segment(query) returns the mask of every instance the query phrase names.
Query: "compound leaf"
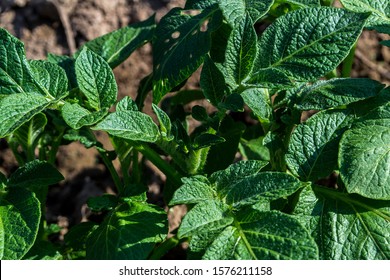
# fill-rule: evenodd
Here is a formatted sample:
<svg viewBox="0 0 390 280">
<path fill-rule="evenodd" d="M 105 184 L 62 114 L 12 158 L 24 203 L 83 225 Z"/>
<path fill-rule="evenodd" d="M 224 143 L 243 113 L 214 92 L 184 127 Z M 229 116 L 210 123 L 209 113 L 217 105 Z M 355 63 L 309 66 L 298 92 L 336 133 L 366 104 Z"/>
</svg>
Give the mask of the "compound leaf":
<svg viewBox="0 0 390 280">
<path fill-rule="evenodd" d="M 87 238 L 87 259 L 116 260 L 139 260 L 146 259 L 154 247 L 156 243 L 161 242 L 165 239 L 168 231 L 166 213 L 161 209 L 156 206 L 144 203 L 130 201 L 117 207 L 107 215 L 102 224 L 93 231 Z"/>
<path fill-rule="evenodd" d="M 258 69 L 276 69 L 286 73 L 287 76 L 294 80 L 303 81 L 308 81 L 323 76 L 338 66 L 348 54 L 350 50 L 355 43 L 361 33 L 369 14 L 357 14 L 341 9 L 325 7 L 300 9 L 277 18 L 273 24 L 267 28 L 258 41 L 259 54 L 254 67 L 257 71 L 263 71 Z"/>
<path fill-rule="evenodd" d="M 34 243 L 38 232 L 41 213 L 40 203 L 33 192 L 22 188 L 11 188 L 7 193 L 0 193 L 0 259 L 5 260 L 17 260 L 22 258 L 27 253 Z"/>
</svg>

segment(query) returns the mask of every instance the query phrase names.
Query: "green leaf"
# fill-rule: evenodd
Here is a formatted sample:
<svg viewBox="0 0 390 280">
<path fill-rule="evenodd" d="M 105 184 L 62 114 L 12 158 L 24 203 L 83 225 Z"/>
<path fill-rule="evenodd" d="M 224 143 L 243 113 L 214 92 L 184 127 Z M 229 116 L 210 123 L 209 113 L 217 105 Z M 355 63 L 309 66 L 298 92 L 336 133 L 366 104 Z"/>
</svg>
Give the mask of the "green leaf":
<svg viewBox="0 0 390 280">
<path fill-rule="evenodd" d="M 301 124 L 293 131 L 285 158 L 288 166 L 292 173 L 305 181 L 311 180 L 312 181 L 328 176 L 331 172 L 337 168 L 337 154 L 339 142 L 343 133 L 348 127 L 351 121 L 351 117 L 348 111 L 342 110 L 329 110 L 318 113 L 305 122 Z"/>
<path fill-rule="evenodd" d="M 258 69 L 256 66 L 255 69 L 256 69 L 247 82 L 247 84 L 253 84 L 260 88 L 262 87 L 267 88 L 276 88 L 276 89 L 280 88 L 284 89 L 293 86 L 293 82 L 287 74 L 281 70 L 272 67 L 264 69 Z"/>
<path fill-rule="evenodd" d="M 268 149 L 264 146 L 263 141 L 264 137 L 261 137 L 247 141 L 245 139 L 241 139 L 239 148 L 241 153 L 245 160 L 260 160 L 268 162 L 270 159 L 270 154 Z"/>
<path fill-rule="evenodd" d="M 208 231 L 214 232 L 220 230 L 229 225 L 233 223 L 234 219 L 227 215 L 228 211 L 228 206 L 222 202 L 211 200 L 213 201 L 203 201 L 193 207 L 184 217 L 179 228 L 178 233 L 178 238 L 189 237 L 193 235 L 207 234 Z M 204 230 L 206 226 L 207 230 Z"/>
<path fill-rule="evenodd" d="M 101 111 L 91 112 L 83 107 L 76 103 L 76 104 L 65 103 L 63 107 L 61 112 L 64 119 L 67 124 L 72 128 L 77 130 L 84 126 L 89 126 L 97 123 L 107 115 L 108 111 L 106 110 Z"/>
<path fill-rule="evenodd" d="M 227 259 L 255 259 L 263 260 L 267 259 L 280 260 L 298 259 L 305 260 L 318 258 L 318 250 L 314 241 L 306 230 L 297 220 L 292 217 L 282 213 L 274 211 L 270 211 L 264 212 L 253 209 L 249 210 L 247 209 L 237 214 L 234 226 L 226 227 L 207 249 L 202 259 L 216 260 Z"/>
<path fill-rule="evenodd" d="M 25 123 L 20 127 L 12 133 L 11 137 L 9 138 L 9 142 L 14 142 L 18 144 L 16 145 L 21 145 L 24 151 L 28 151 L 28 149 L 34 149 L 37 145 L 41 135 L 47 123 L 47 119 L 44 113 L 39 113 L 33 117 L 30 121 Z"/>
<path fill-rule="evenodd" d="M 81 91 L 84 93 L 88 100 L 89 105 L 94 109 L 98 111 L 110 108 L 115 102 L 117 98 L 117 94 L 118 90 L 114 75 L 108 63 L 102 58 L 87 48 L 83 48 L 75 63 L 75 67 L 78 85 Z"/>
<path fill-rule="evenodd" d="M 51 164 L 47 162 L 38 160 L 34 160 L 25 164 L 23 167 L 19 167 L 10 177 L 8 181 L 8 186 L 12 188 L 27 188 L 31 190 L 55 184 L 64 179 L 60 172 Z"/>
<path fill-rule="evenodd" d="M 253 23 L 255 22 L 266 14 L 269 10 L 273 4 L 274 0 L 265 0 L 261 1 L 251 0 L 240 0 L 236 1 L 226 0 L 204 0 L 198 1 L 190 0 L 186 2 L 186 9 L 203 9 L 209 7 L 214 4 L 218 4 L 224 15 L 227 21 L 233 26 L 248 14 L 251 18 Z"/>
<path fill-rule="evenodd" d="M 137 202 L 129 202 L 121 205 L 116 208 L 107 215 L 102 224 L 89 235 L 87 239 L 87 259 L 93 259 L 112 260 L 116 259 L 123 260 L 142 260 L 146 259 L 156 243 L 163 241 L 167 234 L 168 230 L 167 226 L 166 213 L 156 206 Z"/>
<path fill-rule="evenodd" d="M 152 108 L 156 115 L 158 119 L 160 126 L 160 131 L 162 136 L 166 141 L 170 141 L 174 139 L 174 137 L 172 134 L 172 125 L 169 116 L 161 109 L 156 105 L 154 104 L 152 104 Z"/>
<path fill-rule="evenodd" d="M 47 61 L 37 60 L 33 60 L 29 62 L 33 74 L 36 80 L 47 90 L 49 94 L 57 99 L 61 99 L 67 95 L 68 87 L 68 81 L 65 70 L 57 65 L 53 63 Z"/>
<path fill-rule="evenodd" d="M 242 207 L 243 205 L 254 204 L 260 201 L 269 201 L 288 196 L 297 191 L 301 186 L 299 180 L 289 174 L 277 172 L 262 172 L 258 174 L 246 177 L 241 180 L 231 180 L 231 183 L 225 186 L 218 186 L 218 192 L 220 196 L 226 196 L 226 203 L 235 207 Z"/>
<path fill-rule="evenodd" d="M 312 7 L 321 6 L 320 1 L 321 0 L 288 0 L 283 2 L 285 2 L 291 3 L 294 4 L 295 4 L 303 8 L 308 7 Z"/>
<path fill-rule="evenodd" d="M 258 44 L 259 50 L 259 54 L 255 64 L 254 69 L 276 69 L 286 73 L 288 77 L 300 81 L 308 81 L 323 76 L 338 66 L 349 53 L 350 50 L 355 43 L 361 33 L 362 29 L 369 14 L 357 14 L 341 9 L 325 7 L 300 9 L 277 18 L 273 24 L 267 28 L 260 38 Z"/>
<path fill-rule="evenodd" d="M 156 30 L 159 35 L 153 43 L 154 54 L 153 61 L 154 68 L 153 81 L 153 91 L 154 103 L 158 103 L 163 96 L 168 92 L 188 78 L 203 62 L 204 57 L 209 50 L 211 40 L 210 36 L 212 32 L 220 23 L 220 18 L 216 15 L 220 11 L 214 6 L 206 10 L 195 16 L 188 15 L 181 8 L 174 8 L 165 16 L 161 20 Z"/>
<path fill-rule="evenodd" d="M 212 146 L 208 154 L 205 169 L 206 173 L 210 174 L 216 171 L 227 168 L 234 160 L 238 147 L 241 136 L 245 129 L 245 125 L 240 122 L 236 122 L 229 116 L 225 117 L 220 126 L 219 131 L 219 136 L 224 138 L 225 142 Z"/>
<path fill-rule="evenodd" d="M 240 85 L 248 76 L 252 72 L 253 64 L 257 54 L 257 36 L 250 17 L 243 17 L 236 25 L 233 29 L 227 42 L 226 57 L 223 66 L 226 82 L 230 84 L 234 88 Z"/>
<path fill-rule="evenodd" d="M 338 79 L 334 79 L 323 81 L 319 81 L 313 84 L 300 89 L 297 99 L 294 104 L 296 108 L 302 111 L 307 110 L 320 110 L 337 107 L 343 105 L 347 105 L 354 102 L 372 97 L 377 96 L 384 87 L 384 85 L 374 80 L 361 78 L 351 79 L 345 79 L 342 78 Z"/>
<path fill-rule="evenodd" d="M 155 17 L 154 15 L 146 20 L 138 23 L 132 24 L 109 33 L 88 42 L 83 46 L 85 46 L 103 58 L 113 69 L 123 62 L 137 49 L 146 43 L 152 40 L 155 28 Z M 79 51 L 76 55 L 80 53 Z"/>
<path fill-rule="evenodd" d="M 222 73 L 209 56 L 206 56 L 204 62 L 202 69 L 200 80 L 200 84 L 203 91 L 204 95 L 212 105 L 217 106 L 221 102 L 223 98 L 226 94 L 227 88 L 225 82 L 224 76 Z"/>
<path fill-rule="evenodd" d="M 272 109 L 268 91 L 264 89 L 260 88 L 251 88 L 244 90 L 241 94 L 241 95 L 245 103 L 260 120 L 269 120 L 272 115 Z"/>
<path fill-rule="evenodd" d="M 57 55 L 49 53 L 47 59 L 48 62 L 54 63 L 61 67 L 61 68 L 65 70 L 67 78 L 69 82 L 69 86 L 70 88 L 74 88 L 78 87 L 76 74 L 75 71 L 75 59 L 72 58 L 68 56 L 62 55 Z"/>
<path fill-rule="evenodd" d="M 4 138 L 6 136 L 10 134 L 17 129 L 22 125 L 27 122 L 35 115 L 42 111 L 51 104 L 44 96 L 37 94 L 31 94 L 19 93 L 5 96 L 4 98 L 0 98 L 0 138 Z"/>
<path fill-rule="evenodd" d="M 340 142 L 339 161 L 340 175 L 349 193 L 356 193 L 369 198 L 390 200 L 390 107 L 388 104 L 384 113 L 379 110 L 376 113 L 378 118 L 374 118 L 370 116 L 357 123 L 349 130 L 345 132 Z"/>
<path fill-rule="evenodd" d="M 313 186 L 313 190 L 310 188 L 306 188 L 301 195 L 295 211 L 297 216 L 311 232 L 319 247 L 321 259 L 344 260 L 359 260 L 364 259 L 373 260 L 384 259 L 388 260 L 390 257 L 390 205 L 389 201 L 378 201 L 366 199 L 355 195 L 350 195 L 337 191 L 321 187 Z"/>
<path fill-rule="evenodd" d="M 224 138 L 213 134 L 208 133 L 204 133 L 195 137 L 192 144 L 192 148 L 195 150 L 197 150 L 215 145 L 225 142 L 225 140 Z"/>
<path fill-rule="evenodd" d="M 14 189 L 10 188 L 8 192 L 4 193 L 0 193 L 0 259 L 5 260 L 17 260 L 22 258 L 27 253 L 34 243 L 38 232 L 40 219 L 41 219 L 41 210 L 39 200 L 36 198 L 34 193 L 22 188 Z"/>
<path fill-rule="evenodd" d="M 209 185 L 211 185 L 207 178 L 203 176 L 199 175 L 194 175 L 196 176 L 182 178 L 183 185 L 175 192 L 173 197 L 168 205 L 187 204 L 193 204 L 214 199 L 216 195 L 215 190 Z"/>
<path fill-rule="evenodd" d="M 45 241 L 41 240 L 43 241 L 37 241 L 33 246 L 23 258 L 23 260 L 60 260 L 62 259 L 62 255 L 58 252 L 53 243 L 49 241 Z"/>
<path fill-rule="evenodd" d="M 218 104 L 218 107 L 221 108 L 235 112 L 243 112 L 244 110 L 244 101 L 241 95 L 236 93 L 234 93 L 229 95 L 228 95 L 226 99 L 221 103 Z"/>
<path fill-rule="evenodd" d="M 103 146 L 96 138 L 92 131 L 84 127 L 79 128 L 81 129 L 71 129 L 66 132 L 63 137 L 66 140 L 73 142 L 78 141 L 82 144 L 87 148 L 90 148 L 95 147 L 99 150 L 100 148 L 103 152 Z"/>
<path fill-rule="evenodd" d="M 382 26 L 390 26 L 390 4 L 388 1 L 378 0 L 341 0 L 341 2 L 345 8 L 354 12 L 361 13 L 365 13 L 369 12 L 371 14 L 367 22 L 367 27 L 374 28 Z"/>
<path fill-rule="evenodd" d="M 0 91 L 0 98 L 4 95 L 8 95 L 16 93 L 24 93 L 24 94 L 32 92 L 39 94 L 47 95 L 43 89 L 34 78 L 30 66 L 27 61 L 24 48 L 24 44 L 4 29 L 0 28 L 0 84 L 1 82 Z"/>
<path fill-rule="evenodd" d="M 120 100 L 116 106 L 116 111 L 139 111 L 138 108 L 138 107 L 134 100 L 132 100 L 129 96 L 125 96 L 124 98 Z"/>
<path fill-rule="evenodd" d="M 93 211 L 96 212 L 111 210 L 118 205 L 119 200 L 117 196 L 109 194 L 103 194 L 105 195 L 94 197 L 90 197 L 87 202 L 88 207 Z"/>
<path fill-rule="evenodd" d="M 108 115 L 105 119 L 92 128 L 94 130 L 101 130 L 105 131 L 114 136 L 126 139 L 135 141 L 154 142 L 158 139 L 159 135 L 158 127 L 153 121 L 151 117 L 141 112 L 135 111 L 118 111 Z"/>
<path fill-rule="evenodd" d="M 210 182 L 216 183 L 217 187 L 222 188 L 231 184 L 237 181 L 239 181 L 245 178 L 256 174 L 264 167 L 268 164 L 268 162 L 255 160 L 249 160 L 247 161 L 240 161 L 236 163 L 231 165 L 227 168 L 223 170 L 215 172 L 210 176 Z"/>
</svg>

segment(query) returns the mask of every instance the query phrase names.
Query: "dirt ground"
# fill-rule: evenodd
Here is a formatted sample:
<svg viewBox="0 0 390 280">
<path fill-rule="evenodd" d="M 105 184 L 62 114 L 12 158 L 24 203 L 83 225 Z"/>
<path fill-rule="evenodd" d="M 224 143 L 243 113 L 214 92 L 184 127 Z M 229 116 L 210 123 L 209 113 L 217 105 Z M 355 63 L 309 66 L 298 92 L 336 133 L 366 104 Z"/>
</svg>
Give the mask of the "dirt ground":
<svg viewBox="0 0 390 280">
<path fill-rule="evenodd" d="M 146 19 L 155 13 L 158 20 L 173 7 L 184 6 L 184 0 L 150 0 L 146 1 L 140 0 L 0 0 L 0 27 L 5 28 L 24 42 L 28 59 L 44 59 L 48 53 L 70 55 L 85 42 L 94 38 L 121 27 Z M 51 188 L 48 201 L 48 222 L 58 223 L 66 229 L 69 225 L 77 223 L 88 218 L 89 214 L 85 204 L 88 197 L 112 191 L 113 184 L 104 166 L 98 159 L 96 152 L 92 149 L 86 149 L 77 142 L 70 145 L 61 147 L 57 161 L 60 172 L 65 176 L 66 180 L 59 185 Z M 390 49 L 380 45 L 379 41 L 389 39 L 387 36 L 365 31 L 359 41 L 352 76 L 357 77 L 369 77 L 390 85 Z M 151 45 L 145 45 L 114 71 L 119 89 L 119 99 L 127 95 L 135 97 L 139 82 L 144 77 L 151 71 Z M 149 184 L 150 193 L 149 198 L 152 202 L 159 203 L 159 190 L 164 181 L 164 176 L 151 166 L 146 172 L 150 177 Z M 0 141 L 0 171 L 8 175 L 17 167 L 16 162 L 4 141 Z M 184 209 L 179 208 L 174 211 L 175 215 L 171 220 L 171 228 L 176 227 Z M 105 145 L 109 145 L 106 135 L 101 134 L 100 139 Z"/>
</svg>

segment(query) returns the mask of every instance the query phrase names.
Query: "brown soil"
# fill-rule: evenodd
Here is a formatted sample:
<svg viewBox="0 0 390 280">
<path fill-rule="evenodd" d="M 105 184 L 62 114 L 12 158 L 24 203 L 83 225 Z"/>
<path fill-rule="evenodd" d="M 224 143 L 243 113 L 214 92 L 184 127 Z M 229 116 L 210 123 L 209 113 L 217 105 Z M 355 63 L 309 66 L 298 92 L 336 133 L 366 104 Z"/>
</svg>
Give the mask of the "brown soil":
<svg viewBox="0 0 390 280">
<path fill-rule="evenodd" d="M 184 5 L 184 0 L 151 0 L 145 1 L 135 0 L 3 0 L 0 3 L 0 25 L 25 42 L 27 57 L 31 59 L 44 59 L 48 53 L 61 54 L 70 54 L 87 41 L 128 24 L 138 22 L 146 19 L 155 13 L 158 20 L 173 7 Z M 86 198 L 108 192 L 113 192 L 113 184 L 105 167 L 99 160 L 96 152 L 92 149 L 86 149 L 77 142 L 70 145 L 61 147 L 57 159 L 59 170 L 66 178 L 64 182 L 50 190 L 48 202 L 48 221 L 62 224 L 65 228 L 88 218 L 90 214 L 85 206 Z M 379 35 L 374 32 L 365 31 L 358 43 L 353 73 L 353 77 L 369 77 L 390 85 L 390 49 L 378 44 L 382 40 L 388 40 L 389 36 Z M 119 98 L 128 95 L 134 98 L 141 79 L 151 72 L 151 46 L 146 44 L 114 71 L 119 89 Z M 164 181 L 164 176 L 149 163 L 148 167 L 150 195 L 150 200 L 156 203 L 161 203 L 160 188 Z M 16 162 L 5 141 L 1 139 L 0 146 L 0 171 L 8 176 L 17 166 Z M 185 213 L 185 209 L 176 207 L 175 211 L 169 213 L 171 228 L 177 227 L 181 216 Z M 100 134 L 99 138 L 108 148 L 110 144 L 106 135 Z"/>
</svg>

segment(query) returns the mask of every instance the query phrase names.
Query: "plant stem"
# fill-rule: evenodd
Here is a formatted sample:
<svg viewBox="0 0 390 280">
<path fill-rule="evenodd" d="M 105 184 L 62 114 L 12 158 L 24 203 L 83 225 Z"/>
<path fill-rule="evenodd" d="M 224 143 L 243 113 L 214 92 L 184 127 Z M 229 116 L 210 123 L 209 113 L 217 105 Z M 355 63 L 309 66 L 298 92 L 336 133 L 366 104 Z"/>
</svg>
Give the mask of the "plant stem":
<svg viewBox="0 0 390 280">
<path fill-rule="evenodd" d="M 163 241 L 160 245 L 155 248 L 151 254 L 148 259 L 151 260 L 159 260 L 170 250 L 177 246 L 180 242 L 180 240 L 176 237 L 178 236 L 173 236 Z"/>
<path fill-rule="evenodd" d="M 182 185 L 181 180 L 181 176 L 178 171 L 171 166 L 164 160 L 160 157 L 161 156 L 146 144 L 141 144 L 141 145 L 134 147 L 140 152 L 148 159 L 158 168 L 163 172 L 176 187 L 180 187 Z"/>
<path fill-rule="evenodd" d="M 341 72 L 341 76 L 344 78 L 350 77 L 353 65 L 355 55 L 356 45 L 356 43 L 352 48 L 348 55 L 344 60 Z"/>
<path fill-rule="evenodd" d="M 108 169 L 111 175 L 115 185 L 117 189 L 119 194 L 123 193 L 123 186 L 120 178 L 112 162 L 108 157 L 106 153 L 107 152 L 101 151 L 99 149 L 99 153 L 105 165 Z"/>
</svg>

